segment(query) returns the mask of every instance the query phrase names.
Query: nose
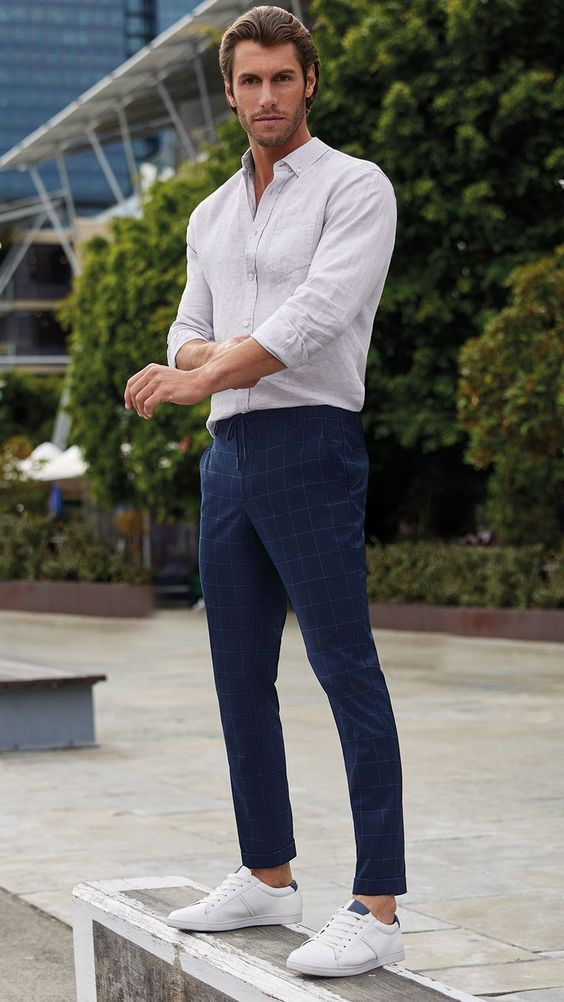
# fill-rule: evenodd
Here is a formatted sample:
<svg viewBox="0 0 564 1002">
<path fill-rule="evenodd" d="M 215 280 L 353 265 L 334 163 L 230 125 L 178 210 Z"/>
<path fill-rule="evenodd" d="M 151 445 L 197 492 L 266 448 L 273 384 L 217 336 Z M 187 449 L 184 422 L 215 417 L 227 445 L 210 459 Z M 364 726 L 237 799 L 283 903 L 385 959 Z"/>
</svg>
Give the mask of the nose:
<svg viewBox="0 0 564 1002">
<path fill-rule="evenodd" d="M 275 103 L 275 98 L 273 94 L 271 84 L 267 82 L 265 82 L 262 87 L 259 102 L 261 109 L 268 110 L 272 110 L 272 107 Z"/>
</svg>

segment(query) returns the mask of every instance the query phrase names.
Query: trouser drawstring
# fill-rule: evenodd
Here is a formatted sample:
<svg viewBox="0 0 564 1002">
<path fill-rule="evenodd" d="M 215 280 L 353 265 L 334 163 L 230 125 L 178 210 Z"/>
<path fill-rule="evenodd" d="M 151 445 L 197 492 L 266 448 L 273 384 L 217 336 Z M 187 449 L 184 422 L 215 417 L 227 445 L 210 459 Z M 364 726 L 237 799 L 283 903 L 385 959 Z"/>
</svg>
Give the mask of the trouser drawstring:
<svg viewBox="0 0 564 1002">
<path fill-rule="evenodd" d="M 237 446 L 236 469 L 240 469 L 240 444 L 242 447 L 242 454 L 243 462 L 246 458 L 245 431 L 245 422 L 242 414 L 235 414 L 229 421 L 226 438 L 229 442 L 236 434 Z M 253 428 L 249 424 L 247 431 L 252 440 L 256 439 L 256 434 Z"/>
</svg>

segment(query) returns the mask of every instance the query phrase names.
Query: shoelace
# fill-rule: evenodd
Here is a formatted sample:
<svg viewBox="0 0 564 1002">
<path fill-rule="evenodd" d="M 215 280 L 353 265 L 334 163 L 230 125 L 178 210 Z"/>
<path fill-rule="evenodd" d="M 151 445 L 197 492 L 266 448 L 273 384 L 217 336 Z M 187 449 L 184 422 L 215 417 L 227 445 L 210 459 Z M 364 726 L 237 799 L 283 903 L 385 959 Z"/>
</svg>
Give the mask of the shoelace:
<svg viewBox="0 0 564 1002">
<path fill-rule="evenodd" d="M 339 910 L 333 915 L 322 929 L 309 939 L 311 940 L 320 939 L 332 946 L 336 946 L 343 945 L 343 940 L 346 936 L 346 941 L 352 939 L 352 935 L 345 935 L 355 933 L 358 929 L 358 923 L 364 924 L 360 915 L 345 908 Z"/>
<path fill-rule="evenodd" d="M 199 899 L 196 903 L 204 902 L 213 906 L 217 904 L 233 891 L 239 889 L 248 881 L 234 873 L 230 873 L 221 883 L 218 887 L 203 898 Z"/>
</svg>

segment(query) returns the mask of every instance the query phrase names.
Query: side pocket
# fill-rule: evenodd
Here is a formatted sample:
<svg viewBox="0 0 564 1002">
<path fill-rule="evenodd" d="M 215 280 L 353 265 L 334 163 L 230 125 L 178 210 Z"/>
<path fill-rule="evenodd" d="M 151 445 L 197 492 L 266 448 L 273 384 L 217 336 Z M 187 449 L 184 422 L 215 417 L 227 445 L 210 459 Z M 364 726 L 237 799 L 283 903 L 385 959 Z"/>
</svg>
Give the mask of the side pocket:
<svg viewBox="0 0 564 1002">
<path fill-rule="evenodd" d="M 366 514 L 367 491 L 369 472 L 369 457 L 360 416 L 355 422 L 341 420 L 343 440 L 343 461 L 346 471 L 347 482 L 351 520 L 363 534 Z"/>
<path fill-rule="evenodd" d="M 330 474 L 332 479 L 342 480 L 348 483 L 348 475 L 345 455 L 346 451 L 343 433 L 342 425 L 339 417 L 325 417 L 323 420 L 323 436 L 325 457 L 329 465 Z"/>
<path fill-rule="evenodd" d="M 203 464 L 203 463 L 207 455 L 211 449 L 213 445 L 213 443 L 207 447 L 202 454 L 199 461 L 199 468 L 201 472 Z"/>
</svg>

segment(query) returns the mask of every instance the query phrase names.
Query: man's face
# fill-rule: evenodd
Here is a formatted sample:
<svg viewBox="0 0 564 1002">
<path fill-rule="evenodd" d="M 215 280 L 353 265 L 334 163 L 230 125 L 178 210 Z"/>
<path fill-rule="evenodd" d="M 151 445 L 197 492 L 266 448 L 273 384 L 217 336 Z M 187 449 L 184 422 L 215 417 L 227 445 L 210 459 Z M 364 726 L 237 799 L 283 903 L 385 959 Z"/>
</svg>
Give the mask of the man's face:
<svg viewBox="0 0 564 1002">
<path fill-rule="evenodd" d="M 299 127 L 306 116 L 306 98 L 312 94 L 315 81 L 315 72 L 313 66 L 308 69 L 307 83 L 304 87 L 303 73 L 293 42 L 265 48 L 256 41 L 237 41 L 234 51 L 232 69 L 233 91 L 225 84 L 226 97 L 232 106 L 236 105 L 240 123 L 250 138 L 262 147 L 274 147 L 284 145 Z"/>
</svg>

